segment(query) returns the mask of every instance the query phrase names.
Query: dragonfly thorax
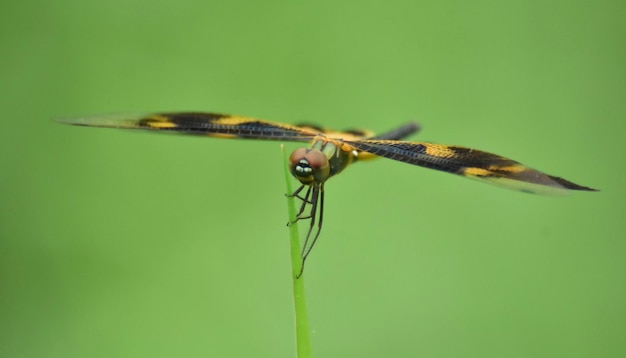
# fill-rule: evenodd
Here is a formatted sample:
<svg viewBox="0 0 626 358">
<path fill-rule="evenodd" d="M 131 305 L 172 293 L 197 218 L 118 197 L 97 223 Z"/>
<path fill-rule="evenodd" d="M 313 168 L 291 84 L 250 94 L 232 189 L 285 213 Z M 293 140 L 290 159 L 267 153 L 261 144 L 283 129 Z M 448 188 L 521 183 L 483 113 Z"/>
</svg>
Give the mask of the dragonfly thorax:
<svg viewBox="0 0 626 358">
<path fill-rule="evenodd" d="M 302 184 L 309 185 L 316 183 L 323 183 L 330 177 L 330 164 L 328 158 L 319 150 L 307 148 L 298 148 L 292 152 L 289 159 L 291 172 L 294 177 L 299 180 Z"/>
</svg>

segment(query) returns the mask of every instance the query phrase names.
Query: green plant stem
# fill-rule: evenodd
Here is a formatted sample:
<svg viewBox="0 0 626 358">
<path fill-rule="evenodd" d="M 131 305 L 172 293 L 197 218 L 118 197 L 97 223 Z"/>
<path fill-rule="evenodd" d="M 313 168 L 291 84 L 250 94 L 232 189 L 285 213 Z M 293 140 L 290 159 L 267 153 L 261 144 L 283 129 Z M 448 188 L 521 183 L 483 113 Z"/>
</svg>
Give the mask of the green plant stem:
<svg viewBox="0 0 626 358">
<path fill-rule="evenodd" d="M 287 202 L 289 222 L 291 262 L 292 266 L 293 294 L 294 299 L 295 317 L 297 358 L 311 358 L 311 347 L 310 334 L 307 316 L 304 283 L 304 273 L 298 279 L 298 273 L 300 273 L 302 265 L 298 226 L 295 221 L 296 215 L 296 211 L 293 197 L 287 196 Z M 287 194 L 294 193 L 291 185 L 292 177 L 289 170 L 287 157 L 283 144 L 281 147 L 283 157 Z"/>
</svg>

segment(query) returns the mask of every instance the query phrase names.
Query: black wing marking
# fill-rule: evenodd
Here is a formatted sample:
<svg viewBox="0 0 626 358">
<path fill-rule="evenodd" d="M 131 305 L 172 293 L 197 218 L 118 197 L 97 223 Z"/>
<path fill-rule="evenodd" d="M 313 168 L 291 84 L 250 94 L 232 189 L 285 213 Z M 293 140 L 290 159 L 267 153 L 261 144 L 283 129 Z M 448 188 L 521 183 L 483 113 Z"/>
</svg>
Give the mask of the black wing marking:
<svg viewBox="0 0 626 358">
<path fill-rule="evenodd" d="M 596 191 L 598 190 L 579 185 L 561 178 L 549 175 L 528 167 L 516 161 L 497 155 L 469 148 L 421 142 L 411 142 L 387 140 L 362 140 L 360 141 L 345 141 L 345 143 L 359 150 L 391 159 L 428 168 L 459 175 L 502 186 L 527 192 L 545 194 L 558 194 L 559 190 L 571 190 Z"/>
<path fill-rule="evenodd" d="M 240 138 L 308 142 L 319 133 L 294 126 L 245 117 L 212 113 L 184 112 L 181 113 L 162 113 L 143 115 L 110 115 L 70 119 L 62 119 L 57 122 L 74 125 L 100 127 L 131 129 L 154 130 L 164 132 L 226 138 Z"/>
<path fill-rule="evenodd" d="M 413 134 L 418 132 L 421 128 L 418 123 L 412 122 L 404 125 L 388 132 L 382 134 L 369 137 L 368 139 L 375 140 L 398 140 L 403 139 Z"/>
</svg>

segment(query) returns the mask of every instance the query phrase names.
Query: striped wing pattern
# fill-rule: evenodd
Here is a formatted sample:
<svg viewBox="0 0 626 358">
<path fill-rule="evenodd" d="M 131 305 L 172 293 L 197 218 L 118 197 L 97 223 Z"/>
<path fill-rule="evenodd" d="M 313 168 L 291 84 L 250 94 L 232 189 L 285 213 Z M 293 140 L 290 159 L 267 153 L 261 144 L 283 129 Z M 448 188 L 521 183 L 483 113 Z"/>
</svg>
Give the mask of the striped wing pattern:
<svg viewBox="0 0 626 358">
<path fill-rule="evenodd" d="M 112 115 L 60 120 L 58 122 L 75 125 L 98 127 L 151 130 L 167 133 L 175 133 L 226 138 L 241 138 L 284 141 L 309 142 L 321 134 L 332 140 L 337 140 L 361 152 L 360 160 L 378 156 L 428 168 L 446 172 L 522 191 L 541 194 L 557 194 L 569 190 L 597 191 L 589 187 L 581 186 L 561 178 L 549 175 L 528 167 L 516 161 L 497 155 L 465 147 L 418 142 L 399 141 L 420 130 L 416 123 L 409 123 L 391 131 L 377 136 L 368 131 L 354 130 L 340 132 L 329 130 L 311 124 L 289 125 L 240 116 L 198 112 L 182 112 L 135 115 Z"/>
<path fill-rule="evenodd" d="M 497 155 L 465 147 L 418 142 L 410 142 L 390 140 L 363 140 L 359 141 L 345 141 L 345 143 L 359 150 L 383 157 L 415 165 L 459 175 L 473 179 L 526 192 L 541 194 L 559 194 L 567 190 L 597 191 L 594 189 L 579 185 L 558 177 L 549 175 L 528 167 L 516 161 Z"/>
<path fill-rule="evenodd" d="M 98 127 L 150 130 L 165 132 L 225 138 L 239 138 L 307 142 L 319 133 L 304 128 L 239 116 L 210 113 L 188 112 L 185 113 L 166 113 L 143 115 L 121 115 L 101 116 L 72 119 L 62 119 L 57 121 L 67 124 Z"/>
</svg>

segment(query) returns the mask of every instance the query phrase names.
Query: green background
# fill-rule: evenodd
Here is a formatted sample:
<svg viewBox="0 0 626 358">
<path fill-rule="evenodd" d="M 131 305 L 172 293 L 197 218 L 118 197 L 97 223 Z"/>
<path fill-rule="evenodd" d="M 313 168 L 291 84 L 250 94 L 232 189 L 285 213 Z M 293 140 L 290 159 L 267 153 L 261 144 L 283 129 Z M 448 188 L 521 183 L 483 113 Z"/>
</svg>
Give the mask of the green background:
<svg viewBox="0 0 626 358">
<path fill-rule="evenodd" d="M 199 110 L 245 115 L 287 123 L 310 122 L 337 129 L 361 127 L 380 132 L 415 119 L 424 127 L 417 140 L 469 146 L 502 154 L 550 173 L 603 191 L 554 198 L 519 193 L 388 160 L 357 164 L 327 184 L 325 228 L 305 271 L 314 355 L 318 357 L 613 357 L 626 356 L 626 196 L 624 155 L 626 86 L 625 4 L 621 1 L 427 1 L 341 2 L 333 1 L 59 1 L 5 2 L 0 8 L 0 357 L 293 357 L 295 352 L 286 205 L 279 143 L 164 136 L 126 131 L 71 127 L 49 121 L 53 118 L 124 112 Z"/>
</svg>

